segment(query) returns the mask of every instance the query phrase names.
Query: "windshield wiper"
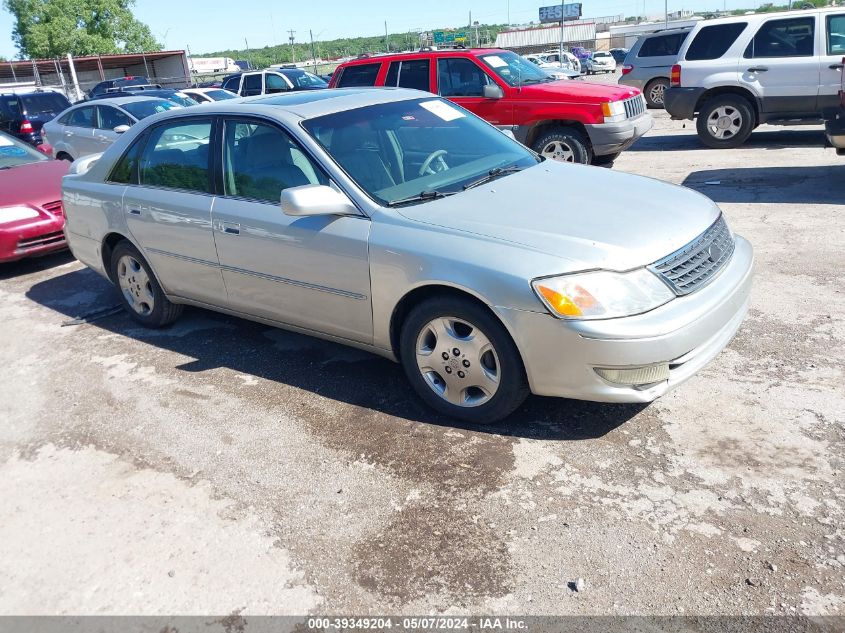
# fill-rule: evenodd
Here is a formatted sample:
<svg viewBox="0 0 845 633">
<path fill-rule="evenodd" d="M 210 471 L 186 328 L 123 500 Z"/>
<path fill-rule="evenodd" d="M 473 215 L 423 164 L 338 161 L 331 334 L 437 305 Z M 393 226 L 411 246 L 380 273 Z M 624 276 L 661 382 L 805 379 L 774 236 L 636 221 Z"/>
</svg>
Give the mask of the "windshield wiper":
<svg viewBox="0 0 845 633">
<path fill-rule="evenodd" d="M 463 190 L 467 190 L 484 184 L 502 176 L 520 171 L 524 169 L 524 167 L 512 166 L 507 167 L 501 167 L 492 169 L 485 175 L 463 186 Z"/>
<path fill-rule="evenodd" d="M 401 199 L 389 202 L 387 206 L 392 207 L 414 202 L 431 200 L 448 197 L 448 196 L 453 195 L 458 192 L 443 192 L 435 190 L 426 190 L 428 191 L 423 191 L 416 195 Z"/>
</svg>

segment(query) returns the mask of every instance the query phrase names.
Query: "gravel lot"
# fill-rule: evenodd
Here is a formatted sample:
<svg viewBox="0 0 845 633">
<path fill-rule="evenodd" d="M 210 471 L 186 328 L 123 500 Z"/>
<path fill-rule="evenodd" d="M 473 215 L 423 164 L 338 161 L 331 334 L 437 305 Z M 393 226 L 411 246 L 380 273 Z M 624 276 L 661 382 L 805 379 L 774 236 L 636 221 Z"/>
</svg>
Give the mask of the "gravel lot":
<svg viewBox="0 0 845 633">
<path fill-rule="evenodd" d="M 0 613 L 5 614 L 401 613 L 628 614 L 845 614 L 845 171 L 845 159 L 823 148 L 819 128 L 761 128 L 741 150 L 714 151 L 701 148 L 692 129 L 659 112 L 654 129 L 616 162 L 615 168 L 697 188 L 722 206 L 733 228 L 756 247 L 757 269 L 751 313 L 731 347 L 692 380 L 647 408 L 533 398 L 509 421 L 493 427 L 469 428 L 435 416 L 415 400 L 397 365 L 364 353 L 192 308 L 173 328 L 156 332 L 140 329 L 121 313 L 77 326 L 62 323 L 118 303 L 110 285 L 65 254 L 0 268 L 0 420 Z M 581 577 L 583 592 L 569 587 Z"/>
</svg>

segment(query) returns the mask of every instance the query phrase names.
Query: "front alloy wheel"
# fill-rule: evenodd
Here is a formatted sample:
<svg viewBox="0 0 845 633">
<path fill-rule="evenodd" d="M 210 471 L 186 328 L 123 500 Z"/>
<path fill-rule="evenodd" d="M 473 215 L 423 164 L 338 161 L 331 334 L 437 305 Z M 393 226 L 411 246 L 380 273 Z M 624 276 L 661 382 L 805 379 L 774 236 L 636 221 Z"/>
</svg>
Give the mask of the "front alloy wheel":
<svg viewBox="0 0 845 633">
<path fill-rule="evenodd" d="M 706 146 L 717 149 L 734 148 L 743 144 L 751 134 L 754 126 L 754 113 L 748 101 L 741 96 L 728 94 L 716 96 L 703 105 L 696 120 L 696 125 L 699 138 Z"/>
</svg>

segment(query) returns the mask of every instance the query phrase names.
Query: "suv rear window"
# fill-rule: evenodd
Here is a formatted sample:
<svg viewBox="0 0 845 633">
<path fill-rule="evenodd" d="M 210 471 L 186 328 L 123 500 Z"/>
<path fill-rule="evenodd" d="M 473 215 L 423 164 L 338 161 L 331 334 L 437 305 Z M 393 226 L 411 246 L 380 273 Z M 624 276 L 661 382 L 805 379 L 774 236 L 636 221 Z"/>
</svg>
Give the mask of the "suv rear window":
<svg viewBox="0 0 845 633">
<path fill-rule="evenodd" d="M 338 82 L 337 87 L 369 87 L 375 85 L 377 76 L 381 65 L 380 63 L 372 63 L 345 67 Z"/>
<path fill-rule="evenodd" d="M 420 90 L 428 92 L 430 89 L 430 74 L 429 76 L 430 62 L 426 59 L 412 60 L 395 61 L 390 64 L 385 82 L 385 86 L 393 87 L 395 86 Z"/>
<path fill-rule="evenodd" d="M 70 107 L 71 104 L 67 98 L 60 94 L 54 93 L 41 93 L 43 94 L 22 95 L 21 99 L 24 109 L 29 116 L 36 116 L 42 114 L 50 116 L 54 116 Z"/>
<path fill-rule="evenodd" d="M 688 32 L 663 35 L 647 38 L 643 43 L 636 57 L 647 57 L 674 56 L 678 55 L 680 48 L 687 36 Z"/>
<path fill-rule="evenodd" d="M 724 55 L 748 25 L 744 22 L 707 26 L 701 29 L 692 41 L 686 54 L 686 60 L 692 61 L 699 60 L 710 60 L 717 59 Z"/>
</svg>

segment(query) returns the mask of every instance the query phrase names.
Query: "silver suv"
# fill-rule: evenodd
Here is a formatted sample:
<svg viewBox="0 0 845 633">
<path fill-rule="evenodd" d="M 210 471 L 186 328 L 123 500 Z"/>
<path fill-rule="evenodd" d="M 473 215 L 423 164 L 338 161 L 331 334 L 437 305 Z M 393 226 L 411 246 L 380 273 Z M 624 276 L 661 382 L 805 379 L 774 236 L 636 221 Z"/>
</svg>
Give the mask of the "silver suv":
<svg viewBox="0 0 845 633">
<path fill-rule="evenodd" d="M 638 88 L 642 91 L 649 108 L 664 108 L 664 94 L 669 85 L 669 79 L 672 66 L 676 63 L 680 49 L 690 31 L 690 28 L 665 30 L 642 36 L 635 43 L 626 56 L 621 69 L 622 75 L 619 80 L 620 84 Z"/>
<path fill-rule="evenodd" d="M 845 7 L 749 15 L 701 22 L 694 27 L 681 49 L 678 63 L 672 69 L 670 87 L 665 96 L 665 108 L 676 119 L 696 119 L 699 139 L 711 148 L 734 148 L 745 142 L 754 128 L 763 123 L 790 124 L 801 122 L 821 123 L 823 110 L 837 106 L 845 52 Z"/>
</svg>

